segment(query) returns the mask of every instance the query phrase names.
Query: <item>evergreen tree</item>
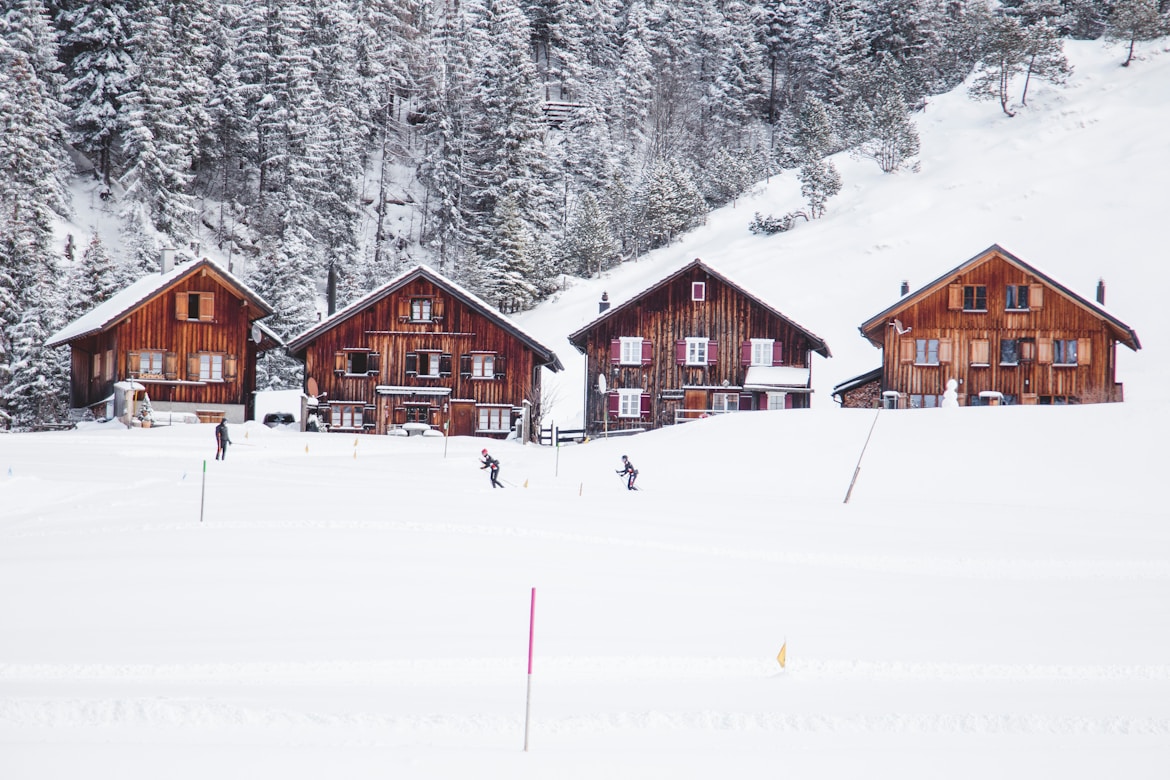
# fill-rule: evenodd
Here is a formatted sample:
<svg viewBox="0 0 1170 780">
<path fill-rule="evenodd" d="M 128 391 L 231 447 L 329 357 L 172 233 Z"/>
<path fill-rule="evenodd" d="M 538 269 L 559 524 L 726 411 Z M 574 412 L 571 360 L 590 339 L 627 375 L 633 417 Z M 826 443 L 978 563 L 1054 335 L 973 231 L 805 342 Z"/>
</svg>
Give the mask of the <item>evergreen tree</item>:
<svg viewBox="0 0 1170 780">
<path fill-rule="evenodd" d="M 81 258 L 67 273 L 68 285 L 64 298 L 67 311 L 80 314 L 106 301 L 137 278 L 135 270 L 111 257 L 99 235 L 95 232 Z"/>
<path fill-rule="evenodd" d="M 1158 0 L 1114 0 L 1112 9 L 1108 16 L 1105 31 L 1107 40 L 1124 43 L 1127 47 L 1127 53 L 1121 67 L 1127 67 L 1134 59 L 1135 46 L 1138 41 L 1151 40 L 1167 33 L 1170 28 L 1170 6 Z"/>
<path fill-rule="evenodd" d="M 253 265 L 248 278 L 249 285 L 274 308 L 274 314 L 265 323 L 285 339 L 293 338 L 314 325 L 319 320 L 315 303 L 318 296 L 310 271 L 309 253 L 299 238 L 293 234 L 273 251 L 261 255 Z M 257 389 L 289 389 L 303 386 L 301 364 L 283 352 L 271 350 L 257 364 Z"/>
<path fill-rule="evenodd" d="M 645 249 L 652 249 L 669 244 L 675 237 L 698 224 L 706 211 L 706 205 L 691 175 L 674 159 L 665 159 L 656 163 L 644 183 L 640 194 L 641 216 L 641 230 L 647 242 Z"/>
<path fill-rule="evenodd" d="M 43 345 L 63 323 L 56 264 L 45 258 L 44 273 L 32 279 L 24 291 L 24 307 L 20 318 L 10 332 L 11 357 L 8 380 L 2 391 L 15 426 L 27 427 L 35 424 L 60 422 L 65 418 L 68 394 L 68 350 L 64 348 L 48 349 Z"/>
<path fill-rule="evenodd" d="M 883 53 L 881 63 L 872 76 L 861 83 L 856 91 L 858 104 L 854 109 L 854 121 L 861 141 L 855 148 L 855 154 L 875 160 L 884 173 L 889 173 L 898 170 L 919 152 L 919 138 L 904 97 L 901 67 L 891 55 Z"/>
<path fill-rule="evenodd" d="M 585 192 L 578 202 L 574 216 L 563 242 L 564 267 L 576 275 L 586 277 L 596 272 L 599 278 L 602 271 L 614 264 L 618 257 L 618 245 L 612 233 L 608 217 L 598 199 L 590 192 Z"/>
<path fill-rule="evenodd" d="M 1029 41 L 1021 21 L 1016 17 L 1004 14 L 994 16 L 987 27 L 975 79 L 968 89 L 969 96 L 976 100 L 998 100 L 1002 110 L 1009 118 L 1016 114 L 1009 108 L 1011 82 L 1023 70 L 1029 58 Z"/>
<path fill-rule="evenodd" d="M 827 201 L 839 192 L 842 186 L 841 178 L 832 162 L 827 159 L 807 159 L 802 163 L 799 173 L 801 184 L 801 193 L 808 203 L 810 218 L 817 219 L 824 215 Z"/>
</svg>

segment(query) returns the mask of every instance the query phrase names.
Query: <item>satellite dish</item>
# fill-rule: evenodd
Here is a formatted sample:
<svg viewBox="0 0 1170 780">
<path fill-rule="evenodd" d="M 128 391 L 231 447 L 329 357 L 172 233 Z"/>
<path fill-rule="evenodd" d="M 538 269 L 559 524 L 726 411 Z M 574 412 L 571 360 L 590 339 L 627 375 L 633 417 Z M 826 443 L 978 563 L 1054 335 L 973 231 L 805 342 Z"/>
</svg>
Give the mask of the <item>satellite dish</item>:
<svg viewBox="0 0 1170 780">
<path fill-rule="evenodd" d="M 607 386 L 605 376 L 603 373 L 598 375 L 598 389 L 601 394 L 605 394 L 607 390 Z"/>
<path fill-rule="evenodd" d="M 259 344 L 262 338 L 262 332 L 259 323 L 253 323 L 251 331 L 251 337 L 253 342 Z"/>
<path fill-rule="evenodd" d="M 899 319 L 895 319 L 891 324 L 897 331 L 898 335 L 902 335 L 911 331 L 912 328 L 908 327 L 904 327 Z"/>
<path fill-rule="evenodd" d="M 314 397 L 318 395 L 319 391 L 318 385 L 314 377 L 309 376 L 306 383 L 306 388 L 309 395 Z"/>
</svg>

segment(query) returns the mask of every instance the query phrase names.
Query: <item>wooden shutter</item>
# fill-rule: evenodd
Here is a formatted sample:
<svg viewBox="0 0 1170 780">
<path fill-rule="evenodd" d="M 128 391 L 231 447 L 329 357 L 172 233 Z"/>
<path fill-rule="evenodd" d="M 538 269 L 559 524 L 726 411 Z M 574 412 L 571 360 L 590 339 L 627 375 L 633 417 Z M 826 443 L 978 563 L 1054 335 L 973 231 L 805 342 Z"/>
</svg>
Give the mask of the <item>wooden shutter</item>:
<svg viewBox="0 0 1170 780">
<path fill-rule="evenodd" d="M 452 354 L 444 353 L 440 355 L 439 374 L 442 377 L 449 377 L 452 373 Z"/>
<path fill-rule="evenodd" d="M 342 351 L 337 351 L 335 354 L 335 358 L 334 371 L 335 375 L 343 375 L 347 369 L 347 359 L 346 354 Z"/>
<path fill-rule="evenodd" d="M 608 413 L 611 418 L 616 418 L 619 416 L 620 406 L 620 399 L 619 394 L 615 392 L 608 393 L 607 401 Z"/>
<path fill-rule="evenodd" d="M 899 363 L 913 363 L 916 358 L 916 339 L 904 338 L 899 340 Z"/>
<path fill-rule="evenodd" d="M 621 355 L 621 343 L 620 339 L 616 338 L 611 340 L 610 345 L 610 363 L 615 365 L 620 363 Z"/>
<path fill-rule="evenodd" d="M 188 293 L 184 292 L 176 292 L 175 297 L 175 317 L 179 320 L 187 320 L 189 312 L 188 309 Z"/>
<path fill-rule="evenodd" d="M 675 354 L 676 364 L 683 365 L 686 363 L 686 356 L 687 348 L 685 340 L 680 340 L 675 342 Z"/>
<path fill-rule="evenodd" d="M 645 418 L 649 417 L 651 410 L 651 396 L 647 393 L 643 393 L 640 397 L 640 417 Z"/>
<path fill-rule="evenodd" d="M 199 321 L 214 321 L 214 293 L 199 293 Z"/>
<path fill-rule="evenodd" d="M 432 300 L 432 318 L 435 320 L 441 320 L 444 318 L 445 308 L 445 299 L 441 297 L 437 297 Z"/>
<path fill-rule="evenodd" d="M 1087 338 L 1077 339 L 1077 365 L 1090 365 L 1091 361 L 1091 339 Z"/>
<path fill-rule="evenodd" d="M 473 359 L 471 354 L 464 354 L 460 356 L 460 376 L 464 378 L 470 378 L 472 374 Z"/>
<path fill-rule="evenodd" d="M 380 361 L 381 355 L 377 352 L 370 352 L 367 356 L 367 374 L 373 376 L 378 376 L 381 372 Z"/>
<path fill-rule="evenodd" d="M 224 357 L 223 372 L 223 379 L 226 381 L 236 381 L 238 374 L 238 363 L 237 356 L 233 354 L 229 354 Z"/>
<path fill-rule="evenodd" d="M 1037 344 L 1037 362 L 1040 364 L 1051 364 L 1053 361 L 1053 340 L 1050 338 L 1038 338 L 1036 342 Z"/>
<path fill-rule="evenodd" d="M 986 339 L 973 339 L 970 344 L 970 362 L 973 364 L 988 364 L 990 361 L 989 357 L 990 353 L 990 342 Z"/>
<path fill-rule="evenodd" d="M 752 353 L 752 345 L 751 341 L 746 341 L 741 343 L 741 365 L 746 366 L 751 365 Z"/>
<path fill-rule="evenodd" d="M 772 365 L 777 366 L 783 365 L 783 343 L 779 341 L 775 341 L 773 345 L 773 357 Z"/>
<path fill-rule="evenodd" d="M 187 381 L 199 381 L 199 374 L 200 362 L 198 353 L 189 353 L 187 357 Z"/>
<path fill-rule="evenodd" d="M 418 354 L 413 352 L 405 354 L 405 374 L 408 376 L 416 376 L 418 372 Z"/>
<path fill-rule="evenodd" d="M 164 356 L 164 377 L 168 380 L 173 380 L 177 379 L 177 354 L 173 352 L 166 352 Z"/>
<path fill-rule="evenodd" d="M 949 363 L 953 362 L 953 343 L 951 339 L 939 339 L 938 354 L 938 359 L 939 363 Z"/>
<path fill-rule="evenodd" d="M 709 339 L 707 347 L 707 365 L 714 365 L 717 361 L 718 342 Z"/>
<path fill-rule="evenodd" d="M 963 306 L 963 285 L 959 284 L 952 284 L 948 286 L 948 310 L 962 310 Z"/>
<path fill-rule="evenodd" d="M 653 345 L 652 341 L 648 339 L 642 340 L 641 361 L 642 365 L 650 365 L 653 361 Z"/>
<path fill-rule="evenodd" d="M 1029 309 L 1039 309 L 1043 307 L 1043 295 L 1044 287 L 1040 284 L 1031 284 L 1029 287 Z"/>
<path fill-rule="evenodd" d="M 506 375 L 506 360 L 504 355 L 496 355 L 493 362 L 494 376 L 497 379 L 503 379 Z"/>
<path fill-rule="evenodd" d="M 748 393 L 741 393 L 739 397 L 739 410 L 751 410 L 752 406 L 752 395 Z"/>
<path fill-rule="evenodd" d="M 126 368 L 127 376 L 131 378 L 136 377 L 140 372 L 140 353 L 136 351 L 127 352 L 126 361 Z"/>
</svg>

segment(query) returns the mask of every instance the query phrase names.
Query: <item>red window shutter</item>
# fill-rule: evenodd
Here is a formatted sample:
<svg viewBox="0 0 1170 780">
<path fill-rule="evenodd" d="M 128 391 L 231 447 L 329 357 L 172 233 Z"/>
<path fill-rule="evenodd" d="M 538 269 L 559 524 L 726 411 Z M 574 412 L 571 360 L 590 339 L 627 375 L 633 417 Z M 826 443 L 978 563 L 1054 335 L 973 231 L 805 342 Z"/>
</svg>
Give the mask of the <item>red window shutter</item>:
<svg viewBox="0 0 1170 780">
<path fill-rule="evenodd" d="M 641 359 L 642 365 L 650 365 L 653 361 L 653 342 L 647 339 L 642 341 L 642 348 Z"/>
<path fill-rule="evenodd" d="M 741 363 L 743 366 L 747 366 L 751 365 L 752 355 L 752 344 L 750 341 L 746 341 L 741 344 Z"/>
<path fill-rule="evenodd" d="M 752 410 L 752 395 L 749 393 L 741 393 L 739 399 L 739 408 L 741 411 L 746 410 Z"/>
<path fill-rule="evenodd" d="M 783 365 L 783 343 L 779 341 L 775 341 L 773 345 L 773 357 L 772 365 L 777 366 Z"/>
<path fill-rule="evenodd" d="M 717 363 L 718 342 L 713 340 L 708 340 L 707 357 L 707 365 L 713 365 Z"/>
<path fill-rule="evenodd" d="M 620 399 L 619 394 L 615 392 L 608 393 L 607 403 L 608 407 L 608 413 L 611 418 L 617 418 L 620 410 Z"/>
<path fill-rule="evenodd" d="M 643 393 L 640 398 L 640 416 L 643 418 L 649 417 L 651 409 L 651 394 Z"/>
<path fill-rule="evenodd" d="M 621 344 L 620 339 L 612 339 L 610 343 L 610 360 L 611 364 L 619 364 L 621 355 Z"/>
<path fill-rule="evenodd" d="M 687 346 L 685 340 L 680 340 L 675 342 L 675 354 L 676 364 L 680 365 L 684 365 L 686 361 Z"/>
</svg>

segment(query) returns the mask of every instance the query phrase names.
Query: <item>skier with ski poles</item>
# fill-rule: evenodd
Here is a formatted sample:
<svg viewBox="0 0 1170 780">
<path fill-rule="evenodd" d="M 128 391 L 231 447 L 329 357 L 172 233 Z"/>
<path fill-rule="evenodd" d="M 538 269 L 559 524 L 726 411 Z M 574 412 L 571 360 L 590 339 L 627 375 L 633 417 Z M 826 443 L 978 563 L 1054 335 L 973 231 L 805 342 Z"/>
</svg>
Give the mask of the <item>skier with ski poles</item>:
<svg viewBox="0 0 1170 780">
<path fill-rule="evenodd" d="M 486 469 L 490 469 L 490 478 L 493 489 L 499 487 L 505 487 L 498 481 L 499 465 L 499 461 L 491 456 L 485 447 L 481 452 L 483 458 L 482 463 L 481 470 Z"/>
<path fill-rule="evenodd" d="M 623 469 L 616 471 L 617 475 L 623 475 L 627 476 L 627 490 L 637 490 L 634 484 L 639 472 L 624 454 L 621 458 L 623 465 Z"/>
</svg>

